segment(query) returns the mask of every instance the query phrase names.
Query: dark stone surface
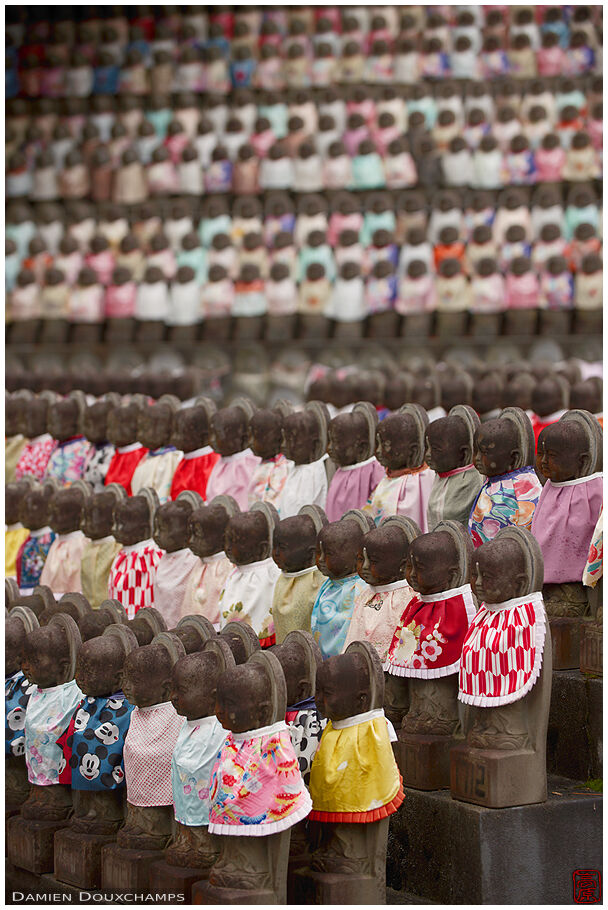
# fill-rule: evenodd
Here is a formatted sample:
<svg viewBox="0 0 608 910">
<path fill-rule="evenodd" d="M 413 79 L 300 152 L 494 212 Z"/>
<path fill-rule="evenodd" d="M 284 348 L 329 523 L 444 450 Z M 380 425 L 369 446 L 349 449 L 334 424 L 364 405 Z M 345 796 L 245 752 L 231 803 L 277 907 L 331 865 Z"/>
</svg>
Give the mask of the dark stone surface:
<svg viewBox="0 0 608 910">
<path fill-rule="evenodd" d="M 547 772 L 582 781 L 603 777 L 602 734 L 602 711 L 603 685 L 601 679 L 585 677 L 579 670 L 553 671 L 553 679 L 547 741 Z"/>
<path fill-rule="evenodd" d="M 401 891 L 441 903 L 551 904 L 572 902 L 572 872 L 579 868 L 602 870 L 602 796 L 564 778 L 550 777 L 547 803 L 495 810 L 454 801 L 447 791 L 428 792 L 409 790 L 401 808 L 391 819 L 386 883 L 392 891 Z"/>
</svg>

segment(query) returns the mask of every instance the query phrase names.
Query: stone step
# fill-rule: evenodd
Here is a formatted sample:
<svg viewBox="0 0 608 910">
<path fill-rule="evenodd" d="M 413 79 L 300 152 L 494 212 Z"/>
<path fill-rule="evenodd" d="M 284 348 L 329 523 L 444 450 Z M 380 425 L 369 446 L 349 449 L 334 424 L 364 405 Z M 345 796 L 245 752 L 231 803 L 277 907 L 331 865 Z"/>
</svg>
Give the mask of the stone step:
<svg viewBox="0 0 608 910">
<path fill-rule="evenodd" d="M 602 739 L 603 679 L 584 676 L 579 670 L 553 670 L 551 701 L 547 739 L 547 772 L 582 781 L 603 778 L 603 758 Z"/>
</svg>

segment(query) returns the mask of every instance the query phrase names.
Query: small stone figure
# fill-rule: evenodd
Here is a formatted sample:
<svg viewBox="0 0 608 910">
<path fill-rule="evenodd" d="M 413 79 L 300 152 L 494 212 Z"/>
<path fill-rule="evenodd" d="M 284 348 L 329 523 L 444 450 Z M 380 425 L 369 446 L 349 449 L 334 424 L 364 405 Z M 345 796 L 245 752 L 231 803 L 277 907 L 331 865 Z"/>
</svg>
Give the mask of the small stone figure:
<svg viewBox="0 0 608 910">
<path fill-rule="evenodd" d="M 457 700 L 459 663 L 463 640 L 476 609 L 470 583 L 472 545 L 463 525 L 453 521 L 441 521 L 428 533 L 411 542 L 406 572 L 406 576 L 415 593 L 398 622 L 383 667 L 390 675 L 408 679 L 410 705 L 399 734 L 401 767 L 407 783 L 422 790 L 449 786 L 449 752 L 453 736 L 460 730 Z"/>
<path fill-rule="evenodd" d="M 23 650 L 26 636 L 39 626 L 36 614 L 25 606 L 15 606 L 6 618 L 5 629 L 5 761 L 6 807 L 7 812 L 14 813 L 29 795 L 30 790 L 25 759 L 25 715 L 30 696 L 36 690 L 36 686 L 27 679 L 21 668 Z"/>
<path fill-rule="evenodd" d="M 23 430 L 27 441 L 20 454 L 15 470 L 15 480 L 20 480 L 24 476 L 28 474 L 39 480 L 43 480 L 49 460 L 57 445 L 56 441 L 48 431 L 48 416 L 55 397 L 52 393 L 44 393 L 36 397 L 24 400 Z"/>
<path fill-rule="evenodd" d="M 30 394 L 15 393 L 5 396 L 5 483 L 14 482 L 16 467 L 23 450 L 28 441 L 23 433 L 25 426 L 25 411 L 28 403 L 31 398 Z"/>
<path fill-rule="evenodd" d="M 301 411 L 295 412 L 285 417 L 283 431 L 283 454 L 296 465 L 290 471 L 277 506 L 281 518 L 287 518 L 298 514 L 302 506 L 312 504 L 325 508 L 328 486 L 328 456 L 326 452 L 328 435 L 329 413 L 325 405 L 320 402 L 309 401 Z"/>
<path fill-rule="evenodd" d="M 60 486 L 67 486 L 82 478 L 86 465 L 94 450 L 93 446 L 85 438 L 81 430 L 87 399 L 82 391 L 78 391 L 54 404 L 49 410 L 48 425 L 49 432 L 58 443 L 50 457 L 45 472 L 45 478 L 55 478 Z"/>
<path fill-rule="evenodd" d="M 552 678 L 552 652 L 548 642 L 548 626 L 542 597 L 543 563 L 540 547 L 530 532 L 518 527 L 506 527 L 474 553 L 475 591 L 481 605 L 464 639 L 460 663 L 459 700 L 467 706 L 464 717 L 465 744 L 454 747 L 451 754 L 451 789 L 453 798 L 496 808 L 546 801 L 546 742 Z"/>
<path fill-rule="evenodd" d="M 118 484 L 110 484 L 98 492 L 86 498 L 82 507 L 80 527 L 87 540 L 82 554 L 80 571 L 82 592 L 93 609 L 97 609 L 107 597 L 109 576 L 112 564 L 122 545 L 112 536 L 113 512 L 118 502 L 124 502 L 127 498 L 124 488 Z"/>
<path fill-rule="evenodd" d="M 188 579 L 184 596 L 183 607 L 187 614 L 195 613 L 204 616 L 218 629 L 220 622 L 219 598 L 228 576 L 234 567 L 226 555 L 224 549 L 225 530 L 230 518 L 240 512 L 236 502 L 231 496 L 219 496 L 194 509 L 188 521 L 188 547 L 199 558 Z"/>
<path fill-rule="evenodd" d="M 397 811 L 403 800 L 403 788 L 392 750 L 388 724 L 383 712 L 384 682 L 380 661 L 373 647 L 367 642 L 355 642 L 342 654 L 325 661 L 317 670 L 316 701 L 319 709 L 328 720 L 311 770 L 310 789 L 313 805 L 310 819 L 321 824 L 321 844 L 313 852 L 310 868 L 297 871 L 297 901 L 328 903 L 382 903 L 385 899 L 385 871 L 389 816 Z"/>
<path fill-rule="evenodd" d="M 105 598 L 97 609 L 88 609 L 76 620 L 78 625 L 83 643 L 97 637 L 101 636 L 110 625 L 123 625 L 127 627 L 130 623 L 125 609 L 118 601 Z M 64 605 L 65 597 L 60 600 L 58 606 L 63 612 L 68 612 Z"/>
<path fill-rule="evenodd" d="M 435 472 L 435 478 L 428 503 L 427 512 L 428 527 L 433 527 L 441 520 L 453 520 L 466 524 L 483 483 L 483 479 L 473 462 L 475 432 L 480 425 L 479 417 L 471 407 L 464 405 L 456 405 L 450 409 L 448 416 L 435 421 L 426 428 L 426 461 Z"/>
<path fill-rule="evenodd" d="M 82 511 L 91 494 L 91 488 L 81 480 L 73 483 L 70 487 L 59 490 L 52 497 L 49 507 L 49 520 L 51 527 L 55 533 L 55 537 L 49 549 L 40 577 L 40 583 L 49 586 L 55 595 L 75 592 L 82 593 L 81 572 L 81 562 L 84 551 L 89 542 L 80 528 Z"/>
<path fill-rule="evenodd" d="M 16 555 L 16 571 L 17 583 L 22 593 L 28 593 L 40 583 L 40 577 L 51 545 L 56 535 L 49 525 L 49 511 L 51 499 L 58 490 L 55 481 L 47 481 L 43 484 L 37 484 L 27 491 L 20 505 L 19 516 L 22 524 L 29 529 L 29 535 Z"/>
<path fill-rule="evenodd" d="M 386 476 L 380 481 L 365 508 L 376 523 L 391 514 L 410 518 L 416 522 L 424 533 L 427 529 L 427 506 L 436 473 L 425 463 L 425 432 L 429 422 L 427 412 L 419 405 L 407 404 L 380 422 L 376 431 L 376 457 L 386 472 Z"/>
<path fill-rule="evenodd" d="M 107 395 L 87 407 L 84 412 L 83 421 L 83 432 L 86 438 L 94 447 L 86 463 L 82 477 L 84 481 L 92 485 L 94 493 L 98 493 L 103 489 L 108 469 L 115 453 L 115 447 L 108 441 L 107 424 L 110 411 L 120 403 L 117 396 Z"/>
<path fill-rule="evenodd" d="M 27 708 L 25 726 L 25 753 L 29 781 L 33 785 L 31 794 L 22 807 L 21 815 L 23 819 L 58 821 L 68 818 L 72 808 L 71 790 L 59 782 L 63 755 L 57 740 L 67 728 L 71 715 L 82 698 L 82 694 L 74 678 L 77 653 L 81 643 L 79 631 L 73 619 L 65 614 L 58 614 L 44 627 L 31 631 L 26 637 L 23 648 L 22 669 L 25 676 L 37 689 L 31 694 Z"/>
<path fill-rule="evenodd" d="M 107 471 L 105 479 L 106 484 L 118 483 L 124 487 L 128 496 L 132 495 L 131 482 L 134 471 L 138 464 L 144 458 L 148 451 L 137 439 L 138 418 L 141 407 L 137 401 L 132 401 L 127 404 L 112 410 L 108 417 L 108 439 L 115 447 L 115 451 Z"/>
<path fill-rule="evenodd" d="M 363 508 L 383 476 L 383 469 L 375 457 L 376 439 L 376 429 L 378 425 L 378 417 L 375 407 L 369 402 L 360 402 L 355 405 L 350 413 L 339 414 L 331 420 L 328 430 L 328 454 L 337 466 L 328 488 L 326 511 L 329 521 L 338 521 L 347 510 Z"/>
<path fill-rule="evenodd" d="M 281 644 L 289 633 L 296 630 L 310 632 L 312 608 L 325 578 L 316 565 L 316 552 L 317 534 L 328 524 L 325 512 L 318 506 L 308 505 L 302 507 L 298 515 L 281 520 L 274 530 L 272 556 L 281 573 L 274 588 L 272 610 L 277 644 Z"/>
<path fill-rule="evenodd" d="M 370 518 L 360 510 L 350 510 L 338 521 L 322 527 L 317 537 L 316 566 L 327 579 L 320 589 L 314 604 L 311 617 L 311 632 L 325 658 L 339 654 L 343 649 L 354 608 L 356 598 L 362 593 L 366 586 L 362 579 L 357 575 L 357 559 L 364 537 L 374 526 Z"/>
<path fill-rule="evenodd" d="M 531 400 L 533 414 L 531 418 L 535 441 L 537 445 L 540 434 L 544 428 L 558 421 L 566 412 L 569 402 L 569 384 L 564 376 L 554 373 L 540 378 L 533 388 Z"/>
<path fill-rule="evenodd" d="M 168 844 L 172 827 L 171 756 L 183 722 L 170 701 L 172 668 L 185 654 L 183 646 L 175 636 L 164 632 L 156 636 L 151 644 L 134 650 L 126 657 L 123 670 L 123 692 L 134 708 L 124 746 L 124 762 L 127 793 L 127 813 L 125 825 L 119 830 L 116 850 L 161 850 Z M 104 856 L 103 886 L 113 871 Z"/>
<path fill-rule="evenodd" d="M 286 401 L 281 400 L 276 402 L 272 409 L 258 409 L 252 416 L 249 423 L 250 449 L 261 460 L 255 471 L 253 482 L 249 491 L 249 508 L 257 501 L 268 502 L 278 509 L 278 504 L 289 473 L 294 466 L 281 451 L 283 433 L 284 419 L 292 410 L 291 405 Z"/>
<path fill-rule="evenodd" d="M 187 611 L 184 607 L 184 600 L 188 579 L 199 561 L 197 555 L 188 548 L 189 532 L 189 520 L 193 511 L 203 504 L 199 494 L 191 491 L 181 492 L 176 500 L 159 506 L 154 517 L 154 539 L 162 554 L 156 569 L 153 586 L 152 601 L 156 609 L 160 612 L 169 628 L 173 628 Z"/>
<path fill-rule="evenodd" d="M 214 466 L 208 478 L 206 495 L 209 500 L 223 494 L 231 496 L 235 499 L 240 509 L 247 510 L 248 499 L 254 473 L 260 461 L 249 448 L 249 421 L 254 413 L 254 406 L 248 399 L 236 398 L 229 407 L 222 408 L 211 416 L 211 444 L 220 457 Z"/>
<path fill-rule="evenodd" d="M 208 833 L 209 815 L 209 793 L 211 773 L 227 734 L 215 715 L 218 682 L 222 674 L 236 666 L 232 652 L 225 641 L 214 640 L 199 651 L 181 658 L 173 667 L 172 676 L 171 701 L 177 713 L 187 718 L 178 736 L 172 755 L 171 775 L 176 831 L 165 853 L 166 862 L 171 866 L 187 867 L 198 870 L 198 877 L 214 863 L 219 853 L 219 842 Z"/>
<path fill-rule="evenodd" d="M 156 491 L 161 504 L 169 500 L 172 480 L 182 455 L 171 443 L 174 415 L 179 407 L 179 400 L 172 395 L 164 395 L 156 403 L 145 406 L 138 415 L 138 440 L 148 451 L 135 468 L 131 480 L 132 495 L 137 495 L 142 488 L 149 487 Z"/>
<path fill-rule="evenodd" d="M 175 471 L 171 485 L 170 498 L 176 500 L 180 493 L 187 490 L 197 492 L 204 500 L 206 496 L 207 483 L 212 470 L 220 457 L 209 444 L 211 419 L 217 408 L 210 398 L 199 397 L 191 407 L 181 407 L 174 416 L 173 427 L 173 444 L 184 454 Z"/>
<path fill-rule="evenodd" d="M 75 811 L 70 826 L 61 836 L 61 848 L 55 850 L 61 857 L 64 850 L 77 852 L 82 846 L 81 835 L 106 835 L 115 833 L 123 819 L 124 770 L 123 749 L 133 707 L 126 699 L 121 689 L 121 677 L 126 656 L 138 646 L 134 634 L 123 625 L 108 626 L 102 634 L 83 643 L 76 661 L 76 681 L 84 696 L 76 707 L 68 727 L 59 741 L 66 762 L 58 780 L 72 787 Z M 65 877 L 59 875 L 60 880 L 71 880 Z"/>
<path fill-rule="evenodd" d="M 311 801 L 303 781 L 285 720 L 287 704 L 287 688 L 281 664 L 271 652 L 253 653 L 247 663 L 224 672 L 218 681 L 216 711 L 219 722 L 229 731 L 211 776 L 210 796 L 209 833 L 221 835 L 220 857 L 211 870 L 208 883 L 200 888 L 199 894 L 209 903 L 258 900 L 267 903 L 285 903 L 290 829 L 310 813 Z"/>
<path fill-rule="evenodd" d="M 368 641 L 375 649 L 384 664 L 388 650 L 400 618 L 414 594 L 405 575 L 409 549 L 415 539 L 420 536 L 420 529 L 412 520 L 397 516 L 388 516 L 378 526 L 364 535 L 357 559 L 357 571 L 367 586 L 356 599 L 353 614 L 344 645 L 344 651 L 353 641 Z"/>
<path fill-rule="evenodd" d="M 533 466 L 535 458 L 534 435 L 529 417 L 522 409 L 509 407 L 503 410 L 500 417 L 486 422 L 476 429 L 474 460 L 478 472 L 487 476 L 472 509 L 468 524 L 470 534 L 476 547 L 496 536 L 500 529 L 512 525 L 530 529 L 534 513 L 542 488 Z"/>
<path fill-rule="evenodd" d="M 272 504 L 257 502 L 248 513 L 238 513 L 229 519 L 224 536 L 226 555 L 235 566 L 228 576 L 219 598 L 220 622 L 221 629 L 230 621 L 246 622 L 259 635 L 261 647 L 270 647 L 276 640 L 272 615 L 272 607 L 274 588 L 280 571 L 272 558 L 273 532 L 279 521 L 278 514 Z"/>
<path fill-rule="evenodd" d="M 24 526 L 19 519 L 22 501 L 27 492 L 33 487 L 34 481 L 30 478 L 26 478 L 19 482 L 6 483 L 5 488 L 5 578 L 11 577 L 16 578 L 17 572 L 17 557 L 23 545 L 30 535 L 30 530 Z"/>
<path fill-rule="evenodd" d="M 156 570 L 162 554 L 152 539 L 154 516 L 159 504 L 155 491 L 144 488 L 138 494 L 123 502 L 118 502 L 114 508 L 114 520 L 112 534 L 122 545 L 110 569 L 108 585 L 108 597 L 119 601 L 126 608 L 129 619 L 133 619 L 140 608 L 151 606 L 153 601 L 153 587 Z"/>
</svg>

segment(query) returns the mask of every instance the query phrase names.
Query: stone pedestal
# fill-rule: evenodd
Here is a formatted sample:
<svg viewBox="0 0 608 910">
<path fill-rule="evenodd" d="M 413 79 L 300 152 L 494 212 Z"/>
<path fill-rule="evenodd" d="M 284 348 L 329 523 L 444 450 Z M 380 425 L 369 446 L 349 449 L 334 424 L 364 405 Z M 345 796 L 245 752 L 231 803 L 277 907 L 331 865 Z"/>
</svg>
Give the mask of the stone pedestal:
<svg viewBox="0 0 608 910">
<path fill-rule="evenodd" d="M 485 338 L 493 338 L 499 335 L 503 318 L 503 314 L 500 312 L 496 313 L 472 313 L 470 321 L 470 333 L 472 337 Z"/>
<path fill-rule="evenodd" d="M 580 652 L 580 668 L 582 673 L 598 676 L 603 676 L 603 626 L 595 623 L 589 623 L 584 626 L 581 633 Z"/>
<path fill-rule="evenodd" d="M 504 315 L 503 334 L 508 335 L 519 335 L 526 336 L 536 334 L 538 315 L 538 309 L 523 309 L 519 310 L 507 310 Z"/>
<path fill-rule="evenodd" d="M 441 337 L 449 336 L 453 337 L 465 335 L 467 330 L 468 316 L 468 310 L 458 312 L 436 312 L 436 334 Z"/>
<path fill-rule="evenodd" d="M 163 860 L 152 864 L 149 870 L 149 889 L 151 893 L 161 895 L 175 895 L 184 894 L 184 904 L 192 904 L 192 888 L 194 884 L 207 878 L 208 870 L 197 869 L 170 865 Z"/>
<path fill-rule="evenodd" d="M 116 836 L 88 834 L 73 831 L 68 827 L 57 832 L 54 843 L 54 875 L 57 880 L 81 888 L 96 889 L 101 886 L 101 852 L 103 847 L 114 842 Z"/>
<path fill-rule="evenodd" d="M 491 808 L 499 808 L 515 805 L 525 805 L 542 802 L 547 798 L 545 776 L 537 773 L 538 757 L 532 750 L 518 750 L 514 751 L 473 749 L 463 744 L 453 748 L 450 755 L 450 790 L 453 798 Z"/>
<path fill-rule="evenodd" d="M 398 333 L 400 318 L 399 314 L 393 310 L 389 310 L 384 312 L 374 313 L 369 316 L 367 337 L 376 339 L 379 338 L 384 339 L 397 337 Z"/>
<path fill-rule="evenodd" d="M 266 904 L 273 905 L 285 902 L 277 900 L 276 892 L 269 890 L 251 891 L 244 889 L 226 889 L 214 886 L 206 882 L 200 882 L 192 886 L 192 903 L 196 905 L 262 905 Z"/>
<path fill-rule="evenodd" d="M 547 768 L 549 773 L 577 780 L 599 779 L 603 777 L 602 757 L 603 747 L 602 736 L 603 714 L 603 679 L 586 677 L 579 671 L 553 671 L 550 710 L 547 737 Z"/>
<path fill-rule="evenodd" d="M 450 750 L 458 741 L 449 736 L 433 736 L 410 734 L 403 731 L 398 731 L 398 742 L 394 744 L 395 756 L 402 776 L 405 789 L 414 788 L 422 790 L 430 790 L 450 788 Z"/>
<path fill-rule="evenodd" d="M 256 341 L 262 338 L 264 331 L 265 316 L 236 316 L 233 322 L 233 339 L 236 341 Z"/>
<path fill-rule="evenodd" d="M 328 904 L 337 905 L 360 904 L 384 904 L 386 900 L 386 865 L 389 819 L 367 824 L 357 824 L 321 825 L 322 837 L 329 838 L 329 852 L 324 855 L 323 848 L 311 854 L 311 863 L 309 867 L 295 871 L 293 887 L 294 900 L 295 904 Z M 336 836 L 339 852 L 335 852 L 334 841 Z"/>
<path fill-rule="evenodd" d="M 192 888 L 192 903 L 197 904 L 214 905 L 231 904 L 285 904 L 287 900 L 287 874 L 290 844 L 291 828 L 281 832 L 260 837 L 252 836 L 225 836 L 220 838 L 220 858 L 209 871 L 209 881 L 197 882 Z"/>
<path fill-rule="evenodd" d="M 414 893 L 420 900 L 445 904 L 573 904 L 572 874 L 575 869 L 602 869 L 602 797 L 579 784 L 552 776 L 548 782 L 548 801 L 541 804 L 500 809 L 492 809 L 453 800 L 448 791 L 427 792 L 410 790 L 398 812 L 391 816 L 387 868 L 387 886 L 403 893 Z"/>
<path fill-rule="evenodd" d="M 138 850 L 126 849 L 115 844 L 109 844 L 101 849 L 101 886 L 104 891 L 111 891 L 116 893 L 127 892 L 148 892 L 150 868 L 153 863 L 163 859 L 164 854 L 163 850 Z"/>
<path fill-rule="evenodd" d="M 364 322 L 359 320 L 358 321 L 346 322 L 334 321 L 333 328 L 332 337 L 345 341 L 353 340 L 362 338 L 364 334 Z"/>
<path fill-rule="evenodd" d="M 583 628 L 589 622 L 581 617 L 549 617 L 553 655 L 553 670 L 578 669 L 580 665 L 581 645 L 581 636 Z"/>
<path fill-rule="evenodd" d="M 267 315 L 266 320 L 265 335 L 265 339 L 269 341 L 285 341 L 293 339 L 296 332 L 297 314 L 285 314 L 283 315 Z"/>
<path fill-rule="evenodd" d="M 67 826 L 68 820 L 50 822 L 25 819 L 18 814 L 8 820 L 7 829 L 8 861 L 13 865 L 33 873 L 38 874 L 53 872 L 54 866 L 54 837 L 56 832 Z"/>
<path fill-rule="evenodd" d="M 566 335 L 569 333 L 572 320 L 572 310 L 548 310 L 541 310 L 539 316 L 539 334 L 544 335 Z"/>
<path fill-rule="evenodd" d="M 431 334 L 433 325 L 433 312 L 429 313 L 413 313 L 405 315 L 402 320 L 400 332 L 401 337 L 410 338 L 426 338 Z"/>
<path fill-rule="evenodd" d="M 328 337 L 330 329 L 330 321 L 322 314 L 303 313 L 298 315 L 297 330 L 297 337 L 301 340 L 305 340 Z"/>
<path fill-rule="evenodd" d="M 203 336 L 205 341 L 226 341 L 230 338 L 231 320 L 229 316 L 219 316 L 221 317 L 206 319 L 203 325 Z"/>
<path fill-rule="evenodd" d="M 578 334 L 597 334 L 601 336 L 603 323 L 603 311 L 600 307 L 599 309 L 583 310 L 585 309 L 576 310 L 574 314 L 574 331 Z"/>
</svg>

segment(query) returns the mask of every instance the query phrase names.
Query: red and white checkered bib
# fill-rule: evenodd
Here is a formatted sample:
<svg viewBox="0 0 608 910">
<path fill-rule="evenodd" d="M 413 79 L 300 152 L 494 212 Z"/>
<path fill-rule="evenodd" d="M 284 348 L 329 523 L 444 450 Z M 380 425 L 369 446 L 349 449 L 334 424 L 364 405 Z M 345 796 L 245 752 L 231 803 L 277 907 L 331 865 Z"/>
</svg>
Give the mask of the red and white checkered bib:
<svg viewBox="0 0 608 910">
<path fill-rule="evenodd" d="M 110 571 L 108 585 L 108 597 L 118 599 L 126 610 L 129 619 L 133 619 L 137 611 L 143 607 L 149 607 L 154 605 L 153 590 L 157 567 L 163 552 L 156 545 L 153 540 L 148 540 L 121 549 L 114 560 Z"/>
<path fill-rule="evenodd" d="M 546 633 L 545 609 L 541 592 L 535 592 L 522 597 L 512 599 L 501 604 L 482 605 L 473 620 L 465 637 L 461 658 L 459 682 L 459 699 L 466 704 L 488 707 L 509 704 L 521 698 L 531 690 L 540 673 Z"/>
<path fill-rule="evenodd" d="M 171 778 L 171 758 L 179 733 L 184 722 L 184 717 L 177 714 L 171 702 L 167 702 L 153 706 L 141 708 L 135 707 L 132 713 L 129 728 L 125 740 L 123 752 L 127 793 L 127 799 L 132 805 L 145 807 L 171 805 L 173 801 Z"/>
</svg>

